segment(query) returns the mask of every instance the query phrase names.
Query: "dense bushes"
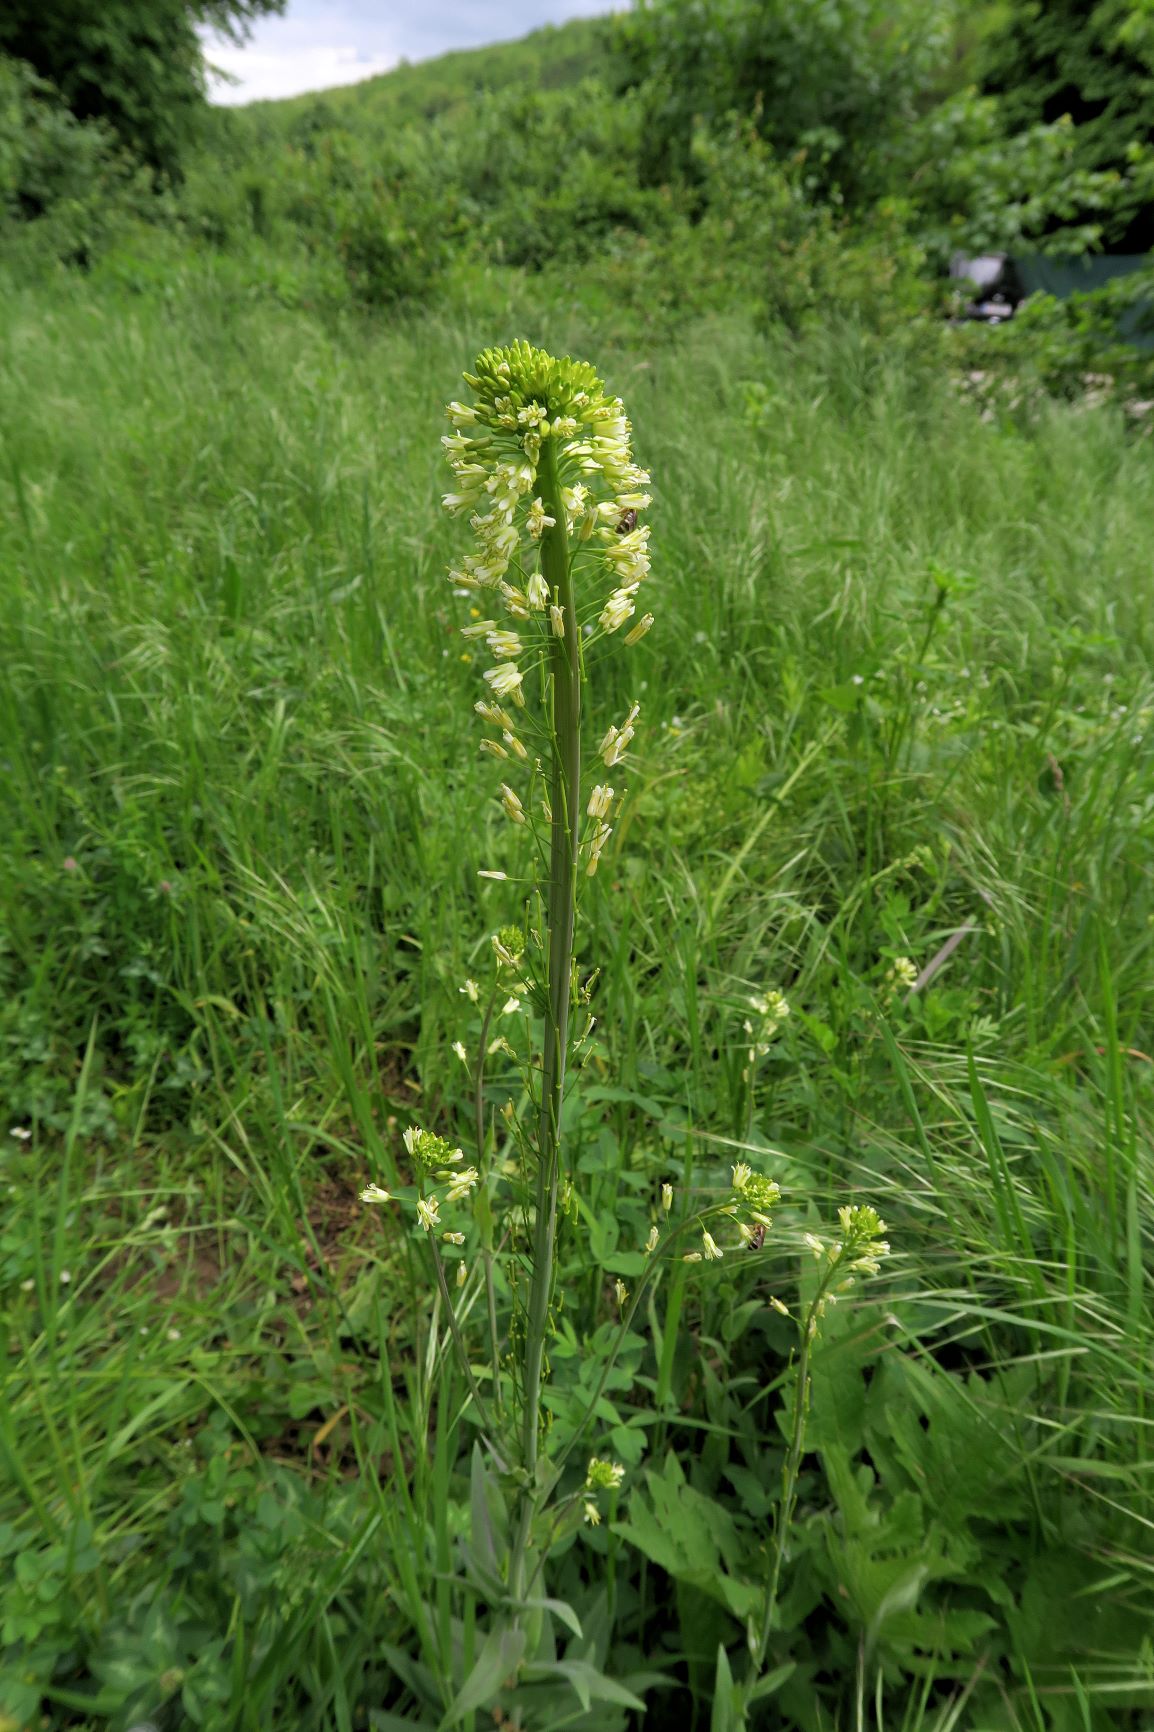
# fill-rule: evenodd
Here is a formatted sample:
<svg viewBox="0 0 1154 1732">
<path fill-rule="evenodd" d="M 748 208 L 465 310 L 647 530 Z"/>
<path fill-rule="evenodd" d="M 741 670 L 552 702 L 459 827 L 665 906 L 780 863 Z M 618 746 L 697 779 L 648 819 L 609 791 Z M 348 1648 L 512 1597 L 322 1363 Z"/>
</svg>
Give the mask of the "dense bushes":
<svg viewBox="0 0 1154 1732">
<path fill-rule="evenodd" d="M 1115 181 L 1115 195 L 1109 203 L 1104 238 L 1119 252 L 1139 252 L 1154 247 L 1154 210 L 1149 175 L 1135 172 L 1148 159 L 1154 135 L 1154 39 L 1150 33 L 1150 9 L 1132 0 L 1105 0 L 1090 6 L 1082 0 L 1015 0 L 1000 31 L 989 40 L 983 58 L 983 86 L 998 96 L 1005 129 L 1014 138 L 1039 121 L 1051 122 L 1070 117 L 1072 162 L 1079 171 L 1110 174 Z"/>
<path fill-rule="evenodd" d="M 176 179 L 204 103 L 203 49 L 196 26 L 206 22 L 235 35 L 253 15 L 282 9 L 284 0 L 102 0 L 98 5 L 89 0 L 6 0 L 0 16 L 0 52 L 24 61 L 56 87 L 77 119 L 103 121 L 126 149 L 160 175 Z"/>
<path fill-rule="evenodd" d="M 113 135 L 102 124 L 77 120 L 53 89 L 25 64 L 0 56 L 0 239 L 7 247 L 18 241 L 23 252 L 86 265 L 121 217 L 140 205 L 146 194 L 130 161 L 118 152 Z"/>
<path fill-rule="evenodd" d="M 319 99 L 210 115 L 198 150 L 184 153 L 179 193 L 150 201 L 149 215 L 251 290 L 294 302 L 379 309 L 430 301 L 450 274 L 478 265 L 572 274 L 627 315 L 666 320 L 737 304 L 796 333 L 819 315 L 844 314 L 882 333 L 933 307 L 951 253 L 1041 247 L 1071 254 L 1135 230 L 1136 213 L 1154 207 L 1154 156 L 1141 135 L 1154 78 L 1135 10 L 1115 0 L 1064 36 L 1063 59 L 1044 15 L 1023 3 L 1006 16 L 1025 20 L 1021 40 L 958 17 L 950 0 L 896 8 L 868 0 L 786 6 L 782 0 L 649 0 L 623 19 L 540 34 L 524 44 L 526 80 L 513 77 L 514 46 L 401 72 L 394 101 L 391 79 Z M 105 240 L 101 224 L 125 185 L 106 130 L 81 126 L 28 72 L 8 75 L 3 179 L 9 210 L 38 221 L 54 209 L 53 256 L 86 261 Z M 1096 367 L 1115 368 L 1100 344 Z M 1075 346 L 1085 349 L 1086 308 Z"/>
</svg>

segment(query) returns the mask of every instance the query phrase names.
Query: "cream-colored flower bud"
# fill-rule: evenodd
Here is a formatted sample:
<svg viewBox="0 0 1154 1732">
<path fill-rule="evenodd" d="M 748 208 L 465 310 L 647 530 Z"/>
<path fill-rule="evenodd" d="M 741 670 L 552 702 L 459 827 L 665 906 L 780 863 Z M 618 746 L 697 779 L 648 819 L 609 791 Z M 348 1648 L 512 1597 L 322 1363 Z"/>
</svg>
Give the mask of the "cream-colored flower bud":
<svg viewBox="0 0 1154 1732">
<path fill-rule="evenodd" d="M 541 611 L 547 606 L 549 598 L 549 591 L 548 586 L 542 574 L 538 572 L 531 575 L 528 582 L 527 591 L 527 598 L 531 609 Z"/>
<path fill-rule="evenodd" d="M 517 824 L 524 824 L 527 820 L 519 797 L 516 793 L 508 784 L 501 783 L 501 801 L 504 811 L 511 821 Z"/>
</svg>

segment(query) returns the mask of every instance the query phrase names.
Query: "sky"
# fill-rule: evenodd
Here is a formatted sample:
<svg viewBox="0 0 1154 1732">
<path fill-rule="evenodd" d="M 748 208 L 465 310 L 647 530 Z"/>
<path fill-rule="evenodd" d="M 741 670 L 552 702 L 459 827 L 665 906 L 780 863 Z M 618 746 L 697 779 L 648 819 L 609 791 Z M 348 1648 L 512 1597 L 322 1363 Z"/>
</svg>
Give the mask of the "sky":
<svg viewBox="0 0 1154 1732">
<path fill-rule="evenodd" d="M 417 61 L 448 51 L 517 38 L 542 25 L 614 10 L 614 0 L 289 0 L 284 15 L 259 20 L 248 43 L 241 48 L 213 36 L 205 38 L 208 60 L 238 82 L 210 81 L 210 95 L 214 102 L 230 104 L 288 96 L 349 83 L 390 70 L 402 59 Z"/>
</svg>

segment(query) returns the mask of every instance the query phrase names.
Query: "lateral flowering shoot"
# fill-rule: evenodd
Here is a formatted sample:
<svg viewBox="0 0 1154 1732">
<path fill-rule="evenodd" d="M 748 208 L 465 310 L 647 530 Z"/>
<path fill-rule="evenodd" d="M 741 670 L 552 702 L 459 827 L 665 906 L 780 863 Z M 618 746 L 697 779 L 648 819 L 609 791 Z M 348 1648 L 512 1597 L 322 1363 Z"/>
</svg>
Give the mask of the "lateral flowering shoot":
<svg viewBox="0 0 1154 1732">
<path fill-rule="evenodd" d="M 427 1234 L 440 1225 L 440 1203 L 454 1204 L 469 1198 L 481 1178 L 476 1167 L 460 1168 L 464 1151 L 434 1133 L 412 1124 L 403 1133 L 404 1146 L 419 1174 L 418 1188 L 420 1192 L 415 1205 L 419 1225 Z M 366 1186 L 360 1192 L 362 1203 L 381 1204 L 396 1200 L 391 1193 L 374 1183 Z M 442 1236 L 446 1242 L 456 1245 L 464 1244 L 464 1235 L 456 1231 L 446 1231 Z M 444 1188 L 441 1197 L 428 1188 L 430 1183 Z"/>
<path fill-rule="evenodd" d="M 732 1197 L 738 1213 L 746 1215 L 756 1223 L 767 1227 L 771 1224 L 769 1211 L 777 1205 L 780 1199 L 780 1191 L 776 1182 L 752 1170 L 745 1162 L 739 1162 L 732 1168 Z"/>
<path fill-rule="evenodd" d="M 609 1490 L 620 1488 L 625 1476 L 625 1469 L 621 1464 L 598 1458 L 593 1456 L 589 1461 L 584 1489 L 588 1491 Z"/>
<path fill-rule="evenodd" d="M 455 589 L 478 595 L 463 636 L 488 650 L 485 699 L 474 708 L 495 734 L 481 741 L 481 751 L 501 764 L 500 804 L 515 826 L 530 819 L 528 792 L 510 779 L 520 765 L 528 778 L 540 769 L 532 750 L 548 743 L 555 715 L 550 690 L 561 654 L 576 671 L 593 645 L 633 622 L 622 641 L 632 647 L 654 623 L 652 613 L 636 618 L 638 592 L 650 573 L 649 528 L 637 520 L 649 505 L 648 474 L 633 461 L 630 423 L 620 400 L 609 396 L 590 364 L 548 354 L 519 340 L 507 348 L 485 350 L 465 378 L 475 401 L 449 403 L 447 413 L 454 430 L 442 440 L 456 486 L 442 501 L 449 515 L 467 517 L 477 545 L 448 575 Z M 588 874 L 594 871 L 612 829 L 606 822 L 613 792 L 598 786 L 583 844 Z M 607 765 L 618 763 L 633 738 L 636 704 L 622 726 L 614 727 L 600 749 Z M 518 712 L 515 725 L 504 705 Z"/>
<path fill-rule="evenodd" d="M 463 1149 L 449 1145 L 447 1140 L 433 1133 L 414 1125 L 408 1127 L 403 1134 L 403 1143 L 414 1163 L 428 1171 L 458 1162 L 463 1159 Z"/>
<path fill-rule="evenodd" d="M 750 1063 L 767 1054 L 771 1042 L 790 1013 L 789 1003 L 780 991 L 773 990 L 763 995 L 750 996 L 749 1003 L 755 1018 L 746 1018 L 743 1025 L 746 1035 L 750 1037 L 749 1058 Z"/>
<path fill-rule="evenodd" d="M 804 1233 L 804 1241 L 823 1270 L 823 1280 L 810 1322 L 814 1329 L 828 1305 L 836 1303 L 839 1296 L 853 1288 L 858 1275 L 877 1275 L 882 1261 L 890 1254 L 890 1244 L 884 1237 L 886 1225 L 871 1205 L 847 1205 L 838 1208 L 838 1222 L 842 1237 L 831 1241 L 811 1232 Z"/>
</svg>

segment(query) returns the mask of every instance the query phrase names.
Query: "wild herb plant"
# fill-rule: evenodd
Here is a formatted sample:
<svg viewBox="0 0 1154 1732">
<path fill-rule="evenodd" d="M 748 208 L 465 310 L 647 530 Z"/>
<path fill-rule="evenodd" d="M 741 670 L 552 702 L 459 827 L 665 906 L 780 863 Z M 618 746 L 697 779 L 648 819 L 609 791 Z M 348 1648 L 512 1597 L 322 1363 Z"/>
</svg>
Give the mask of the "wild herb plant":
<svg viewBox="0 0 1154 1732">
<path fill-rule="evenodd" d="M 483 867 L 480 878 L 515 887 L 521 919 L 492 933 L 488 986 L 466 977 L 459 991 L 481 1017 L 475 1052 L 458 1040 L 454 1053 L 472 1074 L 477 1165 L 465 1165 L 464 1149 L 429 1128 L 410 1124 L 402 1139 L 416 1181 L 412 1200 L 488 1459 L 474 1468 L 484 1508 L 491 1509 L 495 1485 L 506 1500 L 510 1537 L 487 1587 L 494 1619 L 486 1648 L 448 1709 L 457 1716 L 494 1695 L 494 1653 L 505 1688 L 524 1661 L 547 1675 L 554 1636 L 542 1637 L 542 1612 L 560 1618 L 580 1641 L 580 1621 L 572 1608 L 543 1597 L 542 1574 L 551 1548 L 580 1521 L 600 1526 L 599 1493 L 619 1491 L 626 1468 L 593 1453 L 582 1482 L 564 1487 L 565 1464 L 593 1425 L 600 1396 L 647 1287 L 670 1255 L 689 1263 L 722 1261 L 721 1227 L 737 1228 L 737 1245 L 762 1247 L 781 1194 L 777 1183 L 742 1160 L 733 1164 L 729 1192 L 699 1200 L 669 1178 L 659 1185 L 636 1290 L 619 1277 L 612 1283 L 618 1330 L 585 1410 L 568 1435 L 556 1436 L 544 1395 L 556 1319 L 558 1222 L 573 1188 L 563 1146 L 566 1102 L 596 1019 L 591 1009 L 597 972 L 580 953 L 581 889 L 595 876 L 626 799 L 605 774 L 625 775 L 641 709 L 636 700 L 596 745 L 592 774 L 583 758 L 583 694 L 614 637 L 630 653 L 654 625 L 652 612 L 635 617 L 650 572 L 649 475 L 633 458 L 631 423 L 591 366 L 519 343 L 483 352 L 466 378 L 475 400 L 448 405 L 453 432 L 442 440 L 457 486 L 442 501 L 450 516 L 467 518 L 478 545 L 449 574 L 456 596 L 473 604 L 461 635 L 489 650 L 484 695 L 473 705 L 484 730 L 479 751 L 499 765 L 498 802 L 520 843 L 514 868 Z M 845 1206 L 836 1242 L 806 1235 L 822 1273 L 801 1320 L 792 1434 L 776 1516 L 772 1561 L 757 1614 L 748 1619 L 749 1668 L 733 1698 L 732 1725 L 759 1696 L 795 1500 L 810 1376 L 810 1351 L 826 1309 L 888 1253 L 882 1221 L 869 1206 Z M 743 1030 L 750 1044 L 744 1076 L 752 1123 L 757 1067 L 790 1011 L 782 992 L 751 996 Z M 475 1364 L 468 1330 L 470 1249 L 478 1250 L 488 1342 Z M 486 1114 L 487 1088 L 495 1059 L 516 1072 L 526 1108 Z M 512 1305 L 505 1330 L 498 1315 L 494 1234 L 500 1231 Z M 440 1214 L 481 1190 L 483 1202 L 473 1231 Z M 374 1182 L 360 1193 L 365 1204 L 390 1204 L 393 1194 Z M 496 1160 L 498 1131 L 514 1151 L 510 1162 Z M 587 1708 L 592 1679 L 584 1675 L 577 1690 Z M 458 1258 L 452 1288 L 444 1264 L 448 1255 Z M 600 1676 L 595 1685 L 612 1700 L 613 1683 Z M 700 1235 L 700 1248 L 684 1249 L 688 1234 Z M 721 1647 L 719 1688 L 729 1669 Z"/>
</svg>

